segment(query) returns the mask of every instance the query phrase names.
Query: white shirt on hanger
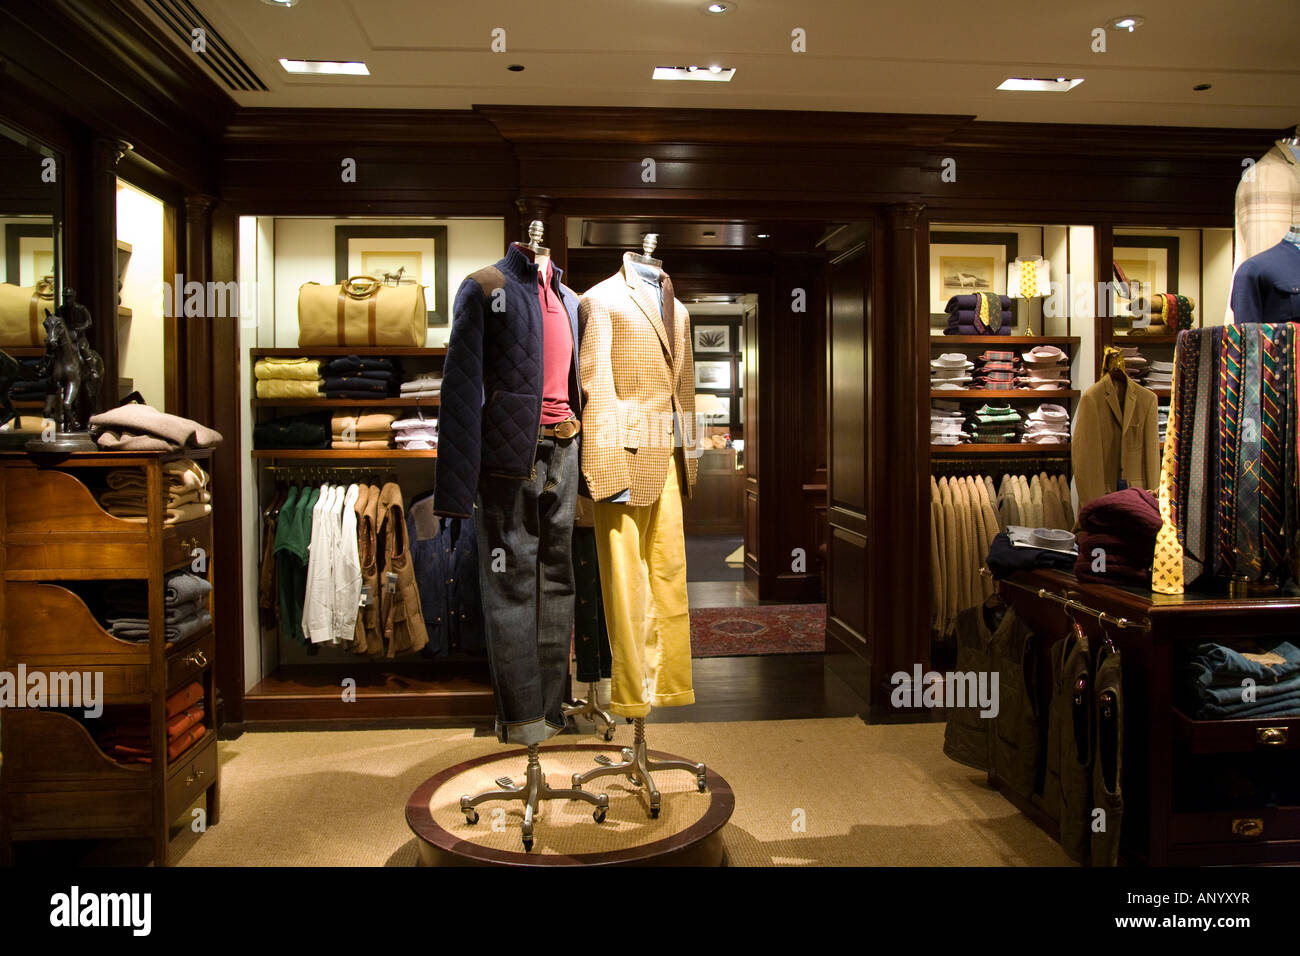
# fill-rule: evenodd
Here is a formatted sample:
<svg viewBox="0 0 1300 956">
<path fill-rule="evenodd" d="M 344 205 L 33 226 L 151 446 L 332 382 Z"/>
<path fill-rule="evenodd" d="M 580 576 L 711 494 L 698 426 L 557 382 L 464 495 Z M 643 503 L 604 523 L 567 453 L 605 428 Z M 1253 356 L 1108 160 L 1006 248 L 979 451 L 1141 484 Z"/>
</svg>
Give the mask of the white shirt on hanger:
<svg viewBox="0 0 1300 956">
<path fill-rule="evenodd" d="M 341 512 L 338 539 L 333 570 L 334 643 L 350 643 L 354 638 L 355 626 L 362 586 L 362 578 L 358 546 L 355 504 L 359 494 L 359 485 L 351 484 L 341 499 Z"/>
<path fill-rule="evenodd" d="M 313 509 L 303 620 L 304 635 L 311 643 L 326 643 L 333 641 L 334 590 L 333 585 L 333 569 L 334 547 L 337 531 L 331 529 L 336 487 L 326 484 L 322 488 L 317 502 Z"/>
</svg>

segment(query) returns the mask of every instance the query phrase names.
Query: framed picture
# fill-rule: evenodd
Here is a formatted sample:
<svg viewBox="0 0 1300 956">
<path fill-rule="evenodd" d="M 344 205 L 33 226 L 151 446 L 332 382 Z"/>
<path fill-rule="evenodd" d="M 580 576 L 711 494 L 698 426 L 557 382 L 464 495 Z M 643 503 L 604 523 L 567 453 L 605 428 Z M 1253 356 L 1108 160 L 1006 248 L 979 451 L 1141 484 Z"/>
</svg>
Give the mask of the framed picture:
<svg viewBox="0 0 1300 956">
<path fill-rule="evenodd" d="M 1141 284 L 1143 293 L 1160 292 L 1177 293 L 1179 260 L 1178 255 L 1179 240 L 1175 237 L 1124 235 L 1114 235 L 1113 240 L 1113 261 L 1122 268 L 1131 285 Z"/>
<path fill-rule="evenodd" d="M 1006 293 L 1006 271 L 1008 261 L 1016 259 L 1019 237 L 1013 232 L 933 232 L 930 237 L 930 314 L 943 318 L 945 305 L 952 296 L 979 292 Z"/>
<path fill-rule="evenodd" d="M 694 349 L 696 353 L 730 353 L 731 349 L 730 325 L 701 325 L 694 328 Z"/>
<path fill-rule="evenodd" d="M 727 391 L 731 390 L 731 361 L 699 361 L 694 364 L 695 376 L 695 386 L 697 390 L 706 390 Z"/>
<path fill-rule="evenodd" d="M 10 223 L 5 225 L 4 232 L 6 282 L 21 287 L 34 286 L 45 276 L 54 274 L 53 227 L 49 224 Z"/>
<path fill-rule="evenodd" d="M 389 284 L 417 283 L 424 286 L 429 326 L 447 326 L 451 323 L 448 302 L 448 266 L 447 231 L 446 226 L 336 226 L 335 233 L 336 282 L 340 283 L 355 275 L 369 275 Z"/>
</svg>

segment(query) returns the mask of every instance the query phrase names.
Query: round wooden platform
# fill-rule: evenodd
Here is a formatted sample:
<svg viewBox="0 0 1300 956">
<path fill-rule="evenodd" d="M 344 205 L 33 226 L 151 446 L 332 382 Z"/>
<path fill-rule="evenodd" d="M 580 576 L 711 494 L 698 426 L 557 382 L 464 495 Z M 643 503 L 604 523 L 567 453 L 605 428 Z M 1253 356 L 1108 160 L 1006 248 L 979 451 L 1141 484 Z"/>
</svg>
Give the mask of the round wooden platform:
<svg viewBox="0 0 1300 956">
<path fill-rule="evenodd" d="M 609 795 L 609 811 L 603 824 L 594 822 L 591 805 L 571 799 L 542 802 L 535 824 L 535 845 L 530 853 L 522 849 L 523 801 L 486 803 L 479 806 L 480 821 L 470 826 L 460 809 L 460 797 L 496 788 L 495 778 L 509 775 L 517 785 L 524 779 L 528 751 L 521 749 L 481 757 L 450 767 L 422 783 L 409 798 L 406 810 L 407 823 L 418 838 L 420 865 L 593 866 L 630 865 L 723 866 L 722 830 L 734 811 L 734 794 L 725 780 L 711 769 L 708 773 L 708 793 L 699 793 L 693 773 L 666 770 L 653 775 L 662 795 L 662 811 L 657 819 L 650 818 L 646 793 L 632 787 L 625 777 L 611 775 L 594 779 L 583 787 L 588 793 Z M 541 765 L 551 787 L 569 788 L 572 774 L 592 770 L 597 753 L 620 761 L 619 750 L 607 745 L 570 745 L 541 748 Z M 667 753 L 649 751 L 653 760 L 683 759 Z"/>
</svg>

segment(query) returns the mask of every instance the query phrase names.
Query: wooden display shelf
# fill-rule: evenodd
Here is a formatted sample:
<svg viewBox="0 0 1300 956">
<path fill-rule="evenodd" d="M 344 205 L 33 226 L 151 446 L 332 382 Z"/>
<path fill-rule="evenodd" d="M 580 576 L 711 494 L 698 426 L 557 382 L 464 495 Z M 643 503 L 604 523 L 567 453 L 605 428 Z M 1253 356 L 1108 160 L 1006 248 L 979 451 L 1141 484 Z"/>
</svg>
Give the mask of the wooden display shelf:
<svg viewBox="0 0 1300 956">
<path fill-rule="evenodd" d="M 17 410 L 22 409 L 32 409 L 43 410 L 45 405 L 44 400 L 38 399 L 31 399 L 21 400 L 11 400 L 12 407 Z"/>
<path fill-rule="evenodd" d="M 252 348 L 249 353 L 253 359 L 262 358 L 296 358 L 339 357 L 353 355 L 379 357 L 419 357 L 428 358 L 445 356 L 448 350 L 444 347 L 350 346 L 309 346 L 298 348 Z M 44 354 L 44 349 L 35 350 L 35 354 Z"/>
<path fill-rule="evenodd" d="M 1003 399 L 1023 401 L 1030 401 L 1042 399 L 1069 399 L 1078 398 L 1081 394 L 1079 390 L 1049 390 L 1037 391 L 1025 389 L 1007 390 L 953 390 L 931 389 L 931 399 Z"/>
<path fill-rule="evenodd" d="M 1036 336 L 1012 335 L 1008 336 L 986 335 L 930 335 L 931 347 L 949 344 L 953 345 L 1012 346 L 1031 348 L 1038 345 L 1078 345 L 1081 341 L 1079 336 Z"/>
<path fill-rule="evenodd" d="M 976 444 L 970 443 L 959 445 L 930 445 L 931 456 L 965 457 L 1002 456 L 1011 456 L 1022 455 L 1028 457 L 1050 455 L 1068 458 L 1071 446 L 1067 443 L 1049 444 L 1017 443 L 997 444 Z"/>
<path fill-rule="evenodd" d="M 1112 335 L 1112 344 L 1140 345 L 1144 344 L 1163 347 L 1176 345 L 1177 334 L 1141 335 L 1133 335 L 1117 333 Z"/>
<path fill-rule="evenodd" d="M 488 720 L 496 713 L 486 657 L 461 656 L 447 659 L 365 660 L 340 664 L 282 665 L 245 693 L 245 720 L 250 723 L 277 723 L 283 721 L 319 720 L 340 723 L 387 721 Z M 349 677 L 357 682 L 355 701 L 344 702 L 338 690 L 341 681 Z"/>
<path fill-rule="evenodd" d="M 304 399 L 252 399 L 253 408 L 294 407 L 309 408 L 414 407 L 418 406 L 435 407 L 440 404 L 440 399 L 416 399 L 386 397 L 375 399 L 316 398 Z"/>
<path fill-rule="evenodd" d="M 255 450 L 251 453 L 255 459 L 318 459 L 323 460 L 336 459 L 371 460 L 437 458 L 437 450 L 409 450 L 391 448 L 387 449 L 269 449 Z"/>
</svg>

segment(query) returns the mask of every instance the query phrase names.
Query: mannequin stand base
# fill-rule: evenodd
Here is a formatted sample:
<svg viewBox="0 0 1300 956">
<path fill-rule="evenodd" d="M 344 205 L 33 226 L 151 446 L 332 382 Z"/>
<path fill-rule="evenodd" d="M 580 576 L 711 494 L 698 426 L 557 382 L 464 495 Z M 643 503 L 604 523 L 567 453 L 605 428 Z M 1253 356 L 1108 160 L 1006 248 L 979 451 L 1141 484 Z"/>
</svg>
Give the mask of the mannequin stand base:
<svg viewBox="0 0 1300 956">
<path fill-rule="evenodd" d="M 616 725 L 614 718 L 599 706 L 597 688 L 596 683 L 590 683 L 588 687 L 588 695 L 586 699 L 576 699 L 572 705 L 563 705 L 563 712 L 566 717 L 585 718 L 589 720 L 598 728 L 603 723 L 605 727 L 603 734 L 605 741 L 612 741 Z"/>
<path fill-rule="evenodd" d="M 487 788 L 500 775 L 515 772 L 523 750 L 485 755 L 447 768 L 420 785 L 407 801 L 406 819 L 414 835 L 420 865 L 486 865 L 546 867 L 661 865 L 718 866 L 724 863 L 722 833 L 735 808 L 734 796 L 728 783 L 714 772 L 708 772 L 708 794 L 700 794 L 694 778 L 681 774 L 663 778 L 662 811 L 658 818 L 647 819 L 645 790 L 629 786 L 624 779 L 610 779 L 608 818 L 601 826 L 593 825 L 590 803 L 580 798 L 541 803 L 532 852 L 520 848 L 520 830 L 526 810 L 519 802 L 490 805 L 482 809 L 483 819 L 471 826 L 461 808 L 459 795 Z M 593 756 L 609 751 L 608 745 L 557 745 L 548 742 L 541 751 L 551 776 L 563 780 L 590 765 Z M 648 756 L 657 762 L 672 760 L 673 755 L 651 751 Z"/>
<path fill-rule="evenodd" d="M 508 777 L 496 778 L 501 789 L 485 791 L 473 796 L 461 796 L 460 807 L 470 825 L 478 823 L 479 817 L 476 807 L 486 802 L 499 801 L 521 801 L 525 804 L 522 840 L 525 852 L 531 851 L 534 844 L 534 824 L 541 802 L 551 800 L 582 800 L 596 807 L 592 817 L 599 824 L 605 821 L 609 803 L 607 795 L 587 793 L 578 788 L 568 789 L 554 789 L 548 786 L 540 765 L 539 745 L 529 745 L 525 783 L 515 786 Z"/>
<path fill-rule="evenodd" d="M 659 816 L 662 806 L 662 796 L 651 775 L 656 772 L 677 770 L 695 774 L 698 792 L 705 793 L 708 788 L 708 772 L 705 764 L 679 759 L 656 760 L 650 757 L 646 742 L 644 718 L 635 718 L 634 747 L 621 749 L 622 763 L 614 763 L 606 754 L 599 755 L 595 759 L 600 766 L 581 774 L 575 773 L 572 778 L 572 787 L 578 791 L 590 780 L 609 775 L 623 775 L 635 788 L 645 788 L 649 799 L 649 812 L 652 819 Z"/>
</svg>

